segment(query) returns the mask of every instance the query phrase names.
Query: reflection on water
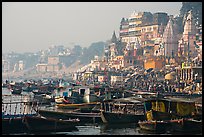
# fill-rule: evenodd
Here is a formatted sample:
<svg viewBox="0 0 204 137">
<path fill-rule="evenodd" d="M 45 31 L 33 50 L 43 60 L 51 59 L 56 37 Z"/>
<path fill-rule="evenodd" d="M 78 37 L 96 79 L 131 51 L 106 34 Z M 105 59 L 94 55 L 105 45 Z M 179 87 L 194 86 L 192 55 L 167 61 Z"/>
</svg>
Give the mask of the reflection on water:
<svg viewBox="0 0 204 137">
<path fill-rule="evenodd" d="M 136 124 L 120 124 L 122 125 L 118 124 L 120 125 L 113 124 L 109 125 L 111 124 L 102 124 L 101 127 L 101 134 L 104 135 L 138 135 L 138 130 Z"/>
</svg>

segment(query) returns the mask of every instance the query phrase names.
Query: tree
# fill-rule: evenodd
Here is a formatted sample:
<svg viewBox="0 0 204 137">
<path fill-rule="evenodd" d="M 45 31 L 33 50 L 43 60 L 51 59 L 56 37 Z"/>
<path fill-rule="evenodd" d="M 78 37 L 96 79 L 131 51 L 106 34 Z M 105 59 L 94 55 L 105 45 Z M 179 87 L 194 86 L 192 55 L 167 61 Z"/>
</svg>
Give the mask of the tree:
<svg viewBox="0 0 204 137">
<path fill-rule="evenodd" d="M 72 50 L 72 51 L 75 55 L 80 56 L 82 53 L 82 47 L 79 45 L 75 45 L 73 49 Z"/>
<path fill-rule="evenodd" d="M 90 47 L 86 48 L 83 49 L 83 54 L 80 59 L 82 64 L 85 64 L 90 63 L 91 60 L 94 59 L 94 56 L 102 56 L 103 52 L 104 52 L 104 48 L 105 44 L 104 42 L 95 42 L 97 43 L 92 43 Z"/>
</svg>

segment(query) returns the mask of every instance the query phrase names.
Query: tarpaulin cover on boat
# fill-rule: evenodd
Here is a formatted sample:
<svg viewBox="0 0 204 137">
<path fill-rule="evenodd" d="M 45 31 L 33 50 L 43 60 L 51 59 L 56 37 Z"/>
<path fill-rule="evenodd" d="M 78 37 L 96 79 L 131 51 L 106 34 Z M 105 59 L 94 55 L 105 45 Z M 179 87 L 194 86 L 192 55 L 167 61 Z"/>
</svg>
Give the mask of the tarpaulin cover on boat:
<svg viewBox="0 0 204 137">
<path fill-rule="evenodd" d="M 181 116 L 191 115 L 193 113 L 191 112 L 195 112 L 195 105 L 191 103 L 187 103 L 179 102 L 177 104 L 177 114 Z"/>
</svg>

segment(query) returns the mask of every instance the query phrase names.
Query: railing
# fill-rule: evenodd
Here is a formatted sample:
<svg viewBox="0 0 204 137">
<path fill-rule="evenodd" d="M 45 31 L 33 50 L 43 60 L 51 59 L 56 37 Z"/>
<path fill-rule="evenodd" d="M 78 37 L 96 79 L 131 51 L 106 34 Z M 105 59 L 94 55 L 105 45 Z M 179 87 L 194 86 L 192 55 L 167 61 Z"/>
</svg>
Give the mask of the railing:
<svg viewBox="0 0 204 137">
<path fill-rule="evenodd" d="M 2 102 L 2 118 L 11 118 L 22 117 L 30 115 L 37 115 L 38 109 L 38 102 L 34 101 L 28 101 L 24 102 L 21 101 L 17 102 Z"/>
</svg>

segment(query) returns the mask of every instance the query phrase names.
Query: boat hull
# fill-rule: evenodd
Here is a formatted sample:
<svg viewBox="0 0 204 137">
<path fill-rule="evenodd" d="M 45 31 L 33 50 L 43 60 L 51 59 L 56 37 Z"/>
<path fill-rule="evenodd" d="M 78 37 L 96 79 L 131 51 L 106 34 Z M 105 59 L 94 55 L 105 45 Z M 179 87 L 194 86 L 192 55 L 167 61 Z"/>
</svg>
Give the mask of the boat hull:
<svg viewBox="0 0 204 137">
<path fill-rule="evenodd" d="M 91 102 L 93 103 L 88 103 L 74 104 L 57 104 L 58 109 L 59 108 L 68 109 L 91 109 L 95 107 L 97 105 L 99 105 L 98 102 Z"/>
<path fill-rule="evenodd" d="M 6 134 L 17 133 L 23 133 L 28 131 L 26 125 L 25 126 L 23 117 L 18 117 L 20 118 L 8 118 L 2 119 L 2 134 Z"/>
<path fill-rule="evenodd" d="M 101 111 L 101 118 L 104 123 L 133 123 L 137 122 L 136 123 L 140 120 L 144 120 L 145 118 L 146 117 L 142 114 L 134 115 L 135 114 L 130 114 L 114 113 Z"/>
<path fill-rule="evenodd" d="M 141 129 L 144 130 L 156 132 L 164 132 L 169 128 L 167 127 L 171 127 L 171 124 L 169 122 L 161 121 L 139 121 L 138 123 Z"/>
<path fill-rule="evenodd" d="M 98 113 L 90 113 L 74 112 L 72 111 L 68 112 L 56 110 L 49 111 L 47 110 L 39 110 L 39 114 L 43 116 L 57 119 L 61 119 L 65 120 L 70 118 L 73 119 L 79 118 L 80 119 L 80 123 L 88 123 L 92 122 L 90 123 L 97 122 L 102 122 L 101 119 L 100 114 Z"/>
<path fill-rule="evenodd" d="M 176 122 L 171 122 L 173 129 L 173 131 L 182 132 L 201 132 L 202 134 L 202 120 L 186 119 L 180 119 L 176 120 L 171 120 Z"/>
<path fill-rule="evenodd" d="M 28 131 L 35 132 L 47 132 L 45 131 L 49 132 L 52 131 L 50 132 L 65 131 L 70 131 L 77 130 L 76 125 L 79 121 L 75 120 L 62 120 L 50 118 L 40 117 L 36 116 L 38 117 L 27 117 L 25 118 L 27 127 L 30 130 Z"/>
</svg>

